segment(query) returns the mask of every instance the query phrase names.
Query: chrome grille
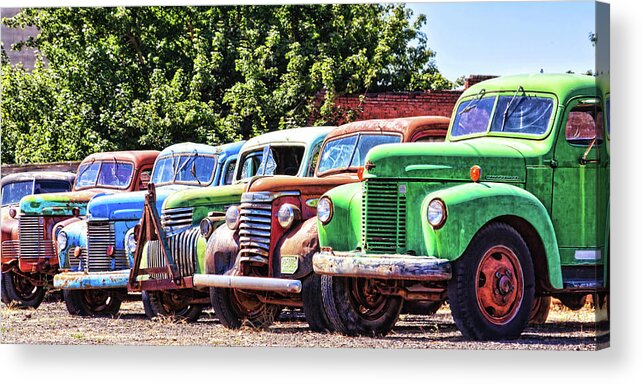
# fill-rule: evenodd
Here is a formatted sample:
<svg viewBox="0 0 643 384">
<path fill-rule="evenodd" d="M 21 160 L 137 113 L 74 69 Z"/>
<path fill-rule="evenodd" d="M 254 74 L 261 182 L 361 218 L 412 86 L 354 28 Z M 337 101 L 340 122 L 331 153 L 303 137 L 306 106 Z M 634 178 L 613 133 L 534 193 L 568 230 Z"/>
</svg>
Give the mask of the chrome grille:
<svg viewBox="0 0 643 384">
<path fill-rule="evenodd" d="M 406 253 L 406 184 L 393 182 L 374 182 L 369 180 L 363 183 L 362 228 L 363 243 L 364 249 L 374 253 Z"/>
<path fill-rule="evenodd" d="M 161 222 L 162 226 L 168 235 L 181 229 L 192 226 L 193 208 L 174 208 L 172 209 L 163 209 L 161 217 Z"/>
<path fill-rule="evenodd" d="M 116 249 L 115 240 L 114 223 L 109 221 L 87 221 L 87 256 L 86 269 L 91 272 L 121 270 L 130 268 L 124 249 Z M 108 246 L 114 247 L 114 252 L 112 256 L 107 255 Z"/>
<path fill-rule="evenodd" d="M 76 258 L 73 254 L 73 248 L 68 251 L 68 255 L 66 260 L 66 264 L 62 267 L 73 271 L 78 271 L 79 269 L 80 262 L 82 259 L 82 270 L 85 271 L 87 270 L 87 249 L 82 247 L 81 246 L 80 257 Z"/>
<path fill-rule="evenodd" d="M 19 254 L 19 250 L 20 242 L 17 240 L 8 240 L 1 243 L 1 253 L 3 258 L 18 258 Z"/>
<path fill-rule="evenodd" d="M 25 258 L 54 257 L 53 243 L 51 239 L 46 239 L 44 225 L 45 219 L 41 216 L 20 216 L 19 221 L 19 237 L 20 243 L 19 247 L 20 251 L 20 258 Z"/>
<path fill-rule="evenodd" d="M 240 255 L 254 259 L 256 261 L 267 263 L 270 253 L 270 242 L 272 215 L 272 203 L 264 200 L 260 202 L 252 200 L 252 194 L 244 195 L 242 197 L 240 208 L 240 223 L 239 227 L 240 245 Z"/>
<path fill-rule="evenodd" d="M 175 261 L 180 277 L 188 277 L 193 275 L 195 271 L 197 242 L 201 234 L 198 227 L 183 232 L 175 236 L 167 237 L 167 240 L 170 252 Z M 152 268 L 165 267 L 166 263 L 161 251 L 159 240 L 148 242 L 147 251 L 147 265 Z M 152 274 L 151 277 L 158 279 L 170 278 L 167 274 Z"/>
</svg>

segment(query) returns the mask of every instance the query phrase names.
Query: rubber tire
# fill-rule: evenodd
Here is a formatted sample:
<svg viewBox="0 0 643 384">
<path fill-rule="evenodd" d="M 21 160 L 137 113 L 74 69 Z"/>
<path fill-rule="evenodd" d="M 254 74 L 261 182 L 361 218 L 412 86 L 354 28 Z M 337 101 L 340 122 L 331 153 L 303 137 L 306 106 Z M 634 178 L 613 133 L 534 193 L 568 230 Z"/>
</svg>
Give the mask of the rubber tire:
<svg viewBox="0 0 643 384">
<path fill-rule="evenodd" d="M 69 313 L 74 316 L 93 317 L 105 317 L 114 316 L 119 312 L 122 302 L 121 296 L 113 292 L 106 292 L 110 301 L 106 307 L 100 310 L 96 310 L 86 299 L 85 294 L 90 292 L 83 290 L 63 290 L 63 295 L 66 307 Z"/>
<path fill-rule="evenodd" d="M 528 323 L 533 303 L 535 292 L 535 281 L 533 264 L 529 250 L 524 240 L 516 230 L 505 223 L 496 222 L 483 227 L 474 237 L 463 255 L 452 263 L 452 278 L 448 284 L 448 299 L 450 307 L 456 326 L 467 340 L 508 340 L 518 338 Z M 476 286 L 478 279 L 476 275 L 478 265 L 482 258 L 489 249 L 499 244 L 510 248 L 516 256 L 522 270 L 524 291 L 521 304 L 513 318 L 507 324 L 497 325 L 493 324 L 482 315 L 477 301 Z"/>
<path fill-rule="evenodd" d="M 332 325 L 335 330 L 349 336 L 360 336 L 383 337 L 391 331 L 396 323 L 402 308 L 403 300 L 400 296 L 388 296 L 386 300 L 385 311 L 381 316 L 373 320 L 365 319 L 361 315 L 352 305 L 350 296 L 351 290 L 350 285 L 353 278 L 321 275 L 321 292 L 325 310 Z"/>
<path fill-rule="evenodd" d="M 2 273 L 2 280 L 3 290 L 6 294 L 8 302 L 13 304 L 16 308 L 31 308 L 36 309 L 42 302 L 46 292 L 44 287 L 35 287 L 35 290 L 32 295 L 28 298 L 23 297 L 18 291 L 14 283 L 14 278 L 21 278 L 10 271 Z"/>
<path fill-rule="evenodd" d="M 334 330 L 324 308 L 324 305 L 321 293 L 321 276 L 313 273 L 302 280 L 302 298 L 305 317 L 311 331 L 320 333 L 331 332 Z"/>
<path fill-rule="evenodd" d="M 402 308 L 401 313 L 403 314 L 426 315 L 432 315 L 436 313 L 440 309 L 444 303 L 444 301 L 405 301 Z"/>
<path fill-rule="evenodd" d="M 536 325 L 545 324 L 549 314 L 552 300 L 551 296 L 539 296 L 534 299 L 534 302 L 528 323 Z"/>
<path fill-rule="evenodd" d="M 211 304 L 215 313 L 221 324 L 230 329 L 240 329 L 244 324 L 252 328 L 265 329 L 274 323 L 282 311 L 282 307 L 277 305 L 264 304 L 265 309 L 253 316 L 248 316 L 238 310 L 234 302 L 233 289 L 225 288 L 210 288 L 210 292 Z"/>
<path fill-rule="evenodd" d="M 160 291 L 142 291 L 142 300 L 146 316 L 151 320 L 155 318 L 162 317 L 169 319 L 174 322 L 194 322 L 198 320 L 203 310 L 203 306 L 198 304 L 191 304 L 181 311 L 177 312 L 171 312 L 166 310 L 163 305 L 163 298 L 167 293 Z"/>
<path fill-rule="evenodd" d="M 0 280 L 0 298 L 3 304 L 7 305 L 11 303 L 11 301 L 8 296 L 8 294 L 5 288 L 4 277 L 3 275 L 2 278 Z M 4 273 L 1 274 L 4 275 Z"/>
</svg>

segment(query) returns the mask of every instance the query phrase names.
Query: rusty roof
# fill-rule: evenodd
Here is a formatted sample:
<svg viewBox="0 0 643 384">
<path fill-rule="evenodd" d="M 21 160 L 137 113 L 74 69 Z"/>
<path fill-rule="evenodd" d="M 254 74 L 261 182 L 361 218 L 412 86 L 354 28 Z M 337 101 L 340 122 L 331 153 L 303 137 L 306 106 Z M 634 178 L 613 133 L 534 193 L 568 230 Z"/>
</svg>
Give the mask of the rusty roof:
<svg viewBox="0 0 643 384">
<path fill-rule="evenodd" d="M 86 157 L 82 162 L 83 163 L 90 161 L 97 161 L 112 160 L 116 159 L 122 161 L 130 161 L 137 165 L 151 163 L 153 164 L 160 152 L 155 150 L 137 150 L 135 151 L 125 151 L 103 152 L 92 154 Z"/>
<path fill-rule="evenodd" d="M 345 124 L 338 127 L 328 134 L 326 141 L 336 137 L 348 134 L 355 132 L 366 131 L 394 132 L 402 134 L 404 138 L 403 142 L 409 142 L 418 133 L 422 131 L 429 130 L 444 131 L 444 135 L 448 128 L 450 118 L 442 116 L 418 116 L 414 117 L 409 117 L 386 119 L 377 119 L 357 121 Z"/>
</svg>

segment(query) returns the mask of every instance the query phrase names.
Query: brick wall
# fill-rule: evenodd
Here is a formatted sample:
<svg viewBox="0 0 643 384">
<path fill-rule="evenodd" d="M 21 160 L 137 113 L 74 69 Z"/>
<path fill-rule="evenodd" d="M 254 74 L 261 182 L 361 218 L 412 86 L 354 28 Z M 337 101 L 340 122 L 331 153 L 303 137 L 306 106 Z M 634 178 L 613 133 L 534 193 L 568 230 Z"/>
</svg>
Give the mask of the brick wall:
<svg viewBox="0 0 643 384">
<path fill-rule="evenodd" d="M 450 117 L 456 102 L 463 90 L 448 90 L 446 91 L 404 92 L 370 93 L 364 95 L 362 103 L 359 95 L 346 95 L 335 98 L 335 115 L 339 123 L 355 120 L 363 120 L 381 118 L 391 118 L 426 115 L 434 115 Z M 465 79 L 465 89 L 481 81 L 496 77 L 485 75 L 472 75 Z M 319 107 L 324 99 L 326 93 L 320 92 L 317 96 L 315 103 Z M 319 116 L 314 113 L 308 121 L 312 124 Z"/>
</svg>

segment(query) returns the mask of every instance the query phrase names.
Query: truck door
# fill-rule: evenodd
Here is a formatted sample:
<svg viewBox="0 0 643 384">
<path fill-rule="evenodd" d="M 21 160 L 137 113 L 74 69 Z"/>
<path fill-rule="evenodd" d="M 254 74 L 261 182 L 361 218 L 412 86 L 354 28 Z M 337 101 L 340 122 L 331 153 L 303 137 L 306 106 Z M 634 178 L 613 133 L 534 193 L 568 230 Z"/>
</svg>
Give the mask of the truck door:
<svg viewBox="0 0 643 384">
<path fill-rule="evenodd" d="M 608 175 L 605 171 L 608 160 L 603 132 L 603 110 L 601 100 L 595 97 L 575 99 L 569 103 L 562 118 L 554 155 L 555 160 L 552 207 L 552 219 L 560 249 L 564 285 L 569 288 L 586 288 L 602 286 L 603 280 L 602 266 L 604 261 L 605 221 L 607 210 Z"/>
</svg>

